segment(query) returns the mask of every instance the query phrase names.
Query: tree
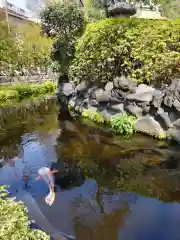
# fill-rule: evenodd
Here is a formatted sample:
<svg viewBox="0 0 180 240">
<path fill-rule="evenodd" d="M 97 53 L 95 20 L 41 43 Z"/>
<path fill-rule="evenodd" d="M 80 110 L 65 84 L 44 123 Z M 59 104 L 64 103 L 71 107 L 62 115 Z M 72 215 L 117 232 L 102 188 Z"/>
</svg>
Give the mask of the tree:
<svg viewBox="0 0 180 240">
<path fill-rule="evenodd" d="M 18 64 L 20 69 L 24 68 L 28 69 L 31 67 L 32 70 L 37 70 L 37 68 L 40 68 L 43 72 L 47 70 L 47 69 L 50 64 L 50 56 L 52 43 L 52 39 L 46 37 L 42 35 L 41 31 L 41 27 L 37 24 L 32 23 L 34 24 L 28 24 L 21 26 L 22 27 L 15 29 L 18 34 L 17 38 L 19 51 L 18 52 Z"/>
<path fill-rule="evenodd" d="M 66 4 L 58 2 L 54 2 L 47 5 L 45 9 L 41 13 L 41 23 L 43 32 L 49 37 L 53 37 L 56 39 L 53 45 L 52 58 L 58 65 L 59 69 L 62 74 L 67 75 L 69 65 L 72 60 L 74 56 L 75 46 L 76 39 L 82 35 L 85 25 L 84 12 L 80 9 L 78 5 L 73 2 Z"/>
<path fill-rule="evenodd" d="M 180 1 L 178 0 L 154 0 L 152 1 L 156 4 L 159 4 L 160 5 L 160 9 L 164 17 L 165 16 L 173 19 L 180 18 Z"/>
<path fill-rule="evenodd" d="M 16 60 L 18 51 L 15 40 L 13 37 L 13 33 L 12 31 L 8 31 L 8 27 L 6 22 L 2 21 L 0 21 L 0 73 L 7 74 L 11 75 L 13 73 L 15 65 L 16 65 Z"/>
</svg>

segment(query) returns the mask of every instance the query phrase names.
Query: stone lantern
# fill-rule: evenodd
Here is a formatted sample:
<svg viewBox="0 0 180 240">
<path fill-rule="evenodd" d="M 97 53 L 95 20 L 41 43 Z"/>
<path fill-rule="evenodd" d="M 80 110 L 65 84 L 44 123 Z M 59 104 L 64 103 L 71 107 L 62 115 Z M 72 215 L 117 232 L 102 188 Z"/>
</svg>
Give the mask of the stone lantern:
<svg viewBox="0 0 180 240">
<path fill-rule="evenodd" d="M 112 1 L 109 6 L 108 9 L 108 13 L 109 17 L 115 17 L 119 18 L 130 17 L 135 14 L 136 14 L 136 9 L 134 5 L 122 0 Z"/>
</svg>

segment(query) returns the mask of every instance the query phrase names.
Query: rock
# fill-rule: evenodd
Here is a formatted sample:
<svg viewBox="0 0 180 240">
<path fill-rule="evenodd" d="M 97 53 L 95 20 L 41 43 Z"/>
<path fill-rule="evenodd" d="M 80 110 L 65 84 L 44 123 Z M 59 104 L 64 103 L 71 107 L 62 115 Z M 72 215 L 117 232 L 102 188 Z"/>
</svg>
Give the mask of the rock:
<svg viewBox="0 0 180 240">
<path fill-rule="evenodd" d="M 158 138 L 163 138 L 165 137 L 165 133 L 158 122 L 154 120 L 154 118 L 150 116 L 144 116 L 140 118 L 135 121 L 135 125 L 134 126 L 136 131 L 142 132 L 149 135 L 154 136 Z"/>
<path fill-rule="evenodd" d="M 168 131 L 168 135 L 171 139 L 176 140 L 179 144 L 180 142 L 180 119 L 177 120 L 173 123 L 171 127 Z"/>
<path fill-rule="evenodd" d="M 180 101 L 176 98 L 173 102 L 172 105 L 178 110 L 176 111 L 180 111 Z"/>
<path fill-rule="evenodd" d="M 164 101 L 163 101 L 165 106 L 170 107 L 172 107 L 173 101 L 173 96 L 168 96 L 170 95 L 164 97 Z"/>
<path fill-rule="evenodd" d="M 112 99 L 119 99 L 121 102 L 125 100 L 125 96 L 128 95 L 126 93 L 119 89 L 115 89 L 113 90 L 112 90 L 110 95 L 110 99 L 112 102 Z"/>
<path fill-rule="evenodd" d="M 180 119 L 177 119 L 172 125 L 174 128 L 179 129 L 180 129 Z"/>
<path fill-rule="evenodd" d="M 87 97 L 92 98 L 93 93 L 96 91 L 97 87 L 95 86 L 91 88 L 90 87 L 87 91 L 87 94 L 85 94 Z M 95 97 L 94 96 L 94 98 L 95 98 Z"/>
<path fill-rule="evenodd" d="M 105 91 L 109 92 L 107 93 L 111 93 L 111 92 L 113 88 L 113 82 L 108 82 L 110 83 L 107 83 L 105 87 Z"/>
<path fill-rule="evenodd" d="M 88 83 L 86 81 L 82 81 L 81 83 L 76 86 L 75 91 L 76 92 L 78 96 L 80 96 L 84 97 L 84 95 L 87 91 L 88 89 Z M 88 95 L 85 96 L 86 98 L 87 96 Z"/>
<path fill-rule="evenodd" d="M 175 108 L 178 108 L 179 109 L 180 93 L 180 80 L 178 79 L 174 79 L 169 87 L 166 88 L 164 92 L 165 92 L 164 103 L 165 106 L 172 107 L 174 104 Z"/>
<path fill-rule="evenodd" d="M 136 83 L 132 81 L 126 77 L 124 76 L 120 76 L 122 77 L 116 77 L 113 82 L 114 87 L 122 90 L 125 92 L 128 92 L 129 91 L 133 93 L 136 91 Z"/>
<path fill-rule="evenodd" d="M 137 118 L 142 116 L 143 109 L 140 107 L 135 104 L 137 103 L 132 102 L 134 103 L 129 102 L 131 103 L 125 104 L 125 111 L 126 111 L 134 116 L 138 117 Z"/>
<path fill-rule="evenodd" d="M 111 109 L 116 111 L 120 113 L 124 113 L 124 104 L 122 103 L 118 104 L 112 105 L 110 107 Z"/>
<path fill-rule="evenodd" d="M 142 108 L 143 111 L 142 114 L 145 115 L 149 114 L 151 107 L 149 103 L 143 102 L 139 104 L 137 104 L 137 105 Z"/>
<path fill-rule="evenodd" d="M 137 13 L 135 12 L 137 11 L 134 5 L 134 4 L 129 3 L 124 1 L 111 1 L 111 5 L 110 3 L 108 7 L 108 12 L 110 17 L 122 17 L 123 14 L 123 16 L 127 16 L 129 17 Z"/>
<path fill-rule="evenodd" d="M 76 103 L 74 99 L 70 99 L 68 103 L 68 104 L 70 108 L 74 108 Z"/>
<path fill-rule="evenodd" d="M 60 94 L 64 95 L 64 96 L 68 97 L 72 95 L 74 91 L 74 90 L 73 86 L 74 88 L 73 84 L 69 83 L 62 83 L 60 86 Z"/>
<path fill-rule="evenodd" d="M 160 124 L 163 128 L 164 129 L 166 130 L 170 127 L 171 123 L 169 116 L 167 112 L 163 112 L 165 111 L 161 108 L 159 109 L 158 110 L 156 115 L 156 119 Z"/>
<path fill-rule="evenodd" d="M 88 86 L 87 82 L 86 81 L 82 81 L 81 83 L 76 86 L 75 91 L 80 92 L 82 92 L 83 90 L 83 92 L 87 90 Z"/>
<path fill-rule="evenodd" d="M 170 107 L 163 106 L 164 112 L 167 112 L 169 116 L 171 123 L 172 123 L 179 119 L 180 117 L 180 112 L 176 109 L 173 107 L 170 108 Z"/>
<path fill-rule="evenodd" d="M 97 102 L 102 103 L 109 102 L 110 96 L 108 91 L 104 91 L 103 89 L 97 89 L 95 92 L 95 97 L 97 101 Z"/>
<path fill-rule="evenodd" d="M 160 108 L 163 101 L 163 99 L 164 93 L 162 91 L 158 90 L 154 90 L 153 95 L 152 105 L 156 108 Z"/>
<path fill-rule="evenodd" d="M 112 110 L 105 109 L 101 111 L 100 112 L 105 119 L 110 120 L 110 118 L 114 115 L 116 114 L 113 112 L 110 111 Z"/>
<path fill-rule="evenodd" d="M 167 134 L 170 139 L 174 140 L 178 143 L 180 144 L 180 133 L 179 129 L 172 128 L 168 130 Z"/>
<path fill-rule="evenodd" d="M 95 106 L 99 105 L 100 104 L 96 101 L 98 100 L 93 99 L 90 101 L 90 105 Z"/>
<path fill-rule="evenodd" d="M 154 90 L 154 88 L 145 84 L 139 84 L 136 90 L 136 94 L 149 92 L 153 92 Z"/>
<path fill-rule="evenodd" d="M 153 96 L 153 92 L 147 92 L 143 93 L 140 93 L 130 94 L 126 96 L 126 99 L 130 101 L 141 102 L 146 102 L 148 103 L 152 101 Z"/>
<path fill-rule="evenodd" d="M 110 96 L 110 102 L 113 103 L 122 103 L 122 100 L 115 96 Z"/>
</svg>

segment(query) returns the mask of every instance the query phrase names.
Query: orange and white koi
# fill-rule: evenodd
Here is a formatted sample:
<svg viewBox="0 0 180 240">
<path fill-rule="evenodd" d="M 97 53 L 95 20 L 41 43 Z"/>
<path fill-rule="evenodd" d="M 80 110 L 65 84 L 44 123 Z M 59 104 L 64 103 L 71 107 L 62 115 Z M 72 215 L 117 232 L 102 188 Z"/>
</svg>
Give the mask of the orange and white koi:
<svg viewBox="0 0 180 240">
<path fill-rule="evenodd" d="M 49 168 L 45 167 L 43 167 L 38 170 L 38 172 L 39 176 L 35 180 L 42 179 L 48 184 L 49 189 L 49 193 L 45 198 L 45 202 L 49 205 L 51 206 L 53 203 L 55 199 L 54 181 L 54 178 L 53 173 L 57 173 L 58 171 L 56 170 L 52 170 L 52 172 Z"/>
</svg>

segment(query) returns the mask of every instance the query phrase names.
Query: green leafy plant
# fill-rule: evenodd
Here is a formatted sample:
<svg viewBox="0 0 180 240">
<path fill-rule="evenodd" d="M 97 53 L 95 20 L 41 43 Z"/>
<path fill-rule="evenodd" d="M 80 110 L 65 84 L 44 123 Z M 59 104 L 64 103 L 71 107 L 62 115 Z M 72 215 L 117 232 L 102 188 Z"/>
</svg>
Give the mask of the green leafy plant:
<svg viewBox="0 0 180 240">
<path fill-rule="evenodd" d="M 82 117 L 87 118 L 95 122 L 104 124 L 106 121 L 104 117 L 99 113 L 96 111 L 92 109 L 84 109 L 82 112 Z"/>
<path fill-rule="evenodd" d="M 162 81 L 168 83 L 173 77 L 180 77 L 180 43 L 179 39 L 180 25 L 180 20 L 175 20 L 170 21 L 162 20 L 149 20 L 130 18 L 132 19 L 122 19 L 113 18 L 109 19 L 105 19 L 88 25 L 82 37 L 77 40 L 75 57 L 69 70 L 69 74 L 74 81 L 80 81 L 85 80 L 98 83 L 105 83 L 114 79 L 114 78 L 123 74 L 137 82 L 153 83 L 155 84 Z"/>
<path fill-rule="evenodd" d="M 73 1 L 71 1 L 64 3 L 60 1 L 54 2 L 48 4 L 42 12 L 41 15 L 41 23 L 43 32 L 49 37 L 53 37 L 54 39 L 53 48 L 51 56 L 54 62 L 59 63 L 59 69 L 62 74 L 67 74 L 69 65 L 74 57 L 74 45 L 78 37 L 82 35 L 84 29 L 85 23 L 83 10 L 79 8 L 79 6 Z"/>
<path fill-rule="evenodd" d="M 17 202 L 12 198 L 8 198 L 7 186 L 0 186 L 0 209 L 1 207 L 0 216 L 0 239 L 9 240 L 11 239 L 16 240 L 35 239 L 48 240 L 51 238 L 50 237 L 40 230 L 34 230 L 30 228 L 30 222 L 27 215 L 27 210 L 22 202 Z"/>
<path fill-rule="evenodd" d="M 134 127 L 134 123 L 136 118 L 134 116 L 130 116 L 126 114 L 119 114 L 112 117 L 111 116 L 110 123 L 112 128 L 115 133 L 120 135 L 123 136 L 128 137 L 128 138 L 132 136 L 135 131 Z"/>
</svg>

